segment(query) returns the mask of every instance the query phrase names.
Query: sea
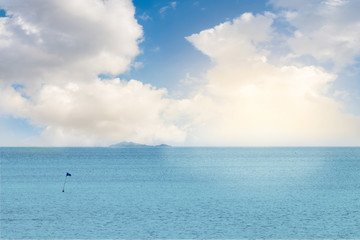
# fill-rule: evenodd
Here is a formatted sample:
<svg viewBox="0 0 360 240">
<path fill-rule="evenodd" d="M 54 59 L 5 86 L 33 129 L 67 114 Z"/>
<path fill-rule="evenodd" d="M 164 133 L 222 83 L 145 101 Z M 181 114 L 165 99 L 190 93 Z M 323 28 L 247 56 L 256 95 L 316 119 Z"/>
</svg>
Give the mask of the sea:
<svg viewBox="0 0 360 240">
<path fill-rule="evenodd" d="M 110 148 L 4 148 L 0 149 L 1 182 L 0 211 L 0 239 L 360 239 L 360 148 L 276 147 L 152 147 Z"/>
</svg>

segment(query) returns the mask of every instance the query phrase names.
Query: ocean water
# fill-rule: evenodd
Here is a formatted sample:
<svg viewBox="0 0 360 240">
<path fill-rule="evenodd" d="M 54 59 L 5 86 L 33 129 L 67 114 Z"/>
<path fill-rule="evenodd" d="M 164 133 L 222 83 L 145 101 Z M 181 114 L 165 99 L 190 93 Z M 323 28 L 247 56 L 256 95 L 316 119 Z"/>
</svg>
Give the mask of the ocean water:
<svg viewBox="0 0 360 240">
<path fill-rule="evenodd" d="M 221 239 L 268 238 L 272 239 L 287 238 L 305 238 L 309 239 L 330 238 L 360 238 L 360 148 L 186 148 L 171 147 L 161 148 L 0 148 L 1 184 L 1 239 L 143 239 L 166 238 L 195 239 L 202 238 Z M 66 171 L 73 175 L 67 178 L 65 192 L 62 192 Z"/>
</svg>

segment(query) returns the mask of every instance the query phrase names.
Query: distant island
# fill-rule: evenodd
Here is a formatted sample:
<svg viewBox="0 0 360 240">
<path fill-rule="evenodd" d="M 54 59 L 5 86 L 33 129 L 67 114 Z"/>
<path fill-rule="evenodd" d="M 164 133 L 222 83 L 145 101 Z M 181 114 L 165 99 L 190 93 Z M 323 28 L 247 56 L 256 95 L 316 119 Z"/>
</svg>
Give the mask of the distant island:
<svg viewBox="0 0 360 240">
<path fill-rule="evenodd" d="M 145 147 L 171 147 L 171 146 L 166 144 L 154 145 L 148 145 L 142 144 L 131 142 L 119 142 L 121 143 L 114 144 L 109 146 L 109 147 L 114 148 L 137 148 L 142 147 L 140 148 Z"/>
</svg>

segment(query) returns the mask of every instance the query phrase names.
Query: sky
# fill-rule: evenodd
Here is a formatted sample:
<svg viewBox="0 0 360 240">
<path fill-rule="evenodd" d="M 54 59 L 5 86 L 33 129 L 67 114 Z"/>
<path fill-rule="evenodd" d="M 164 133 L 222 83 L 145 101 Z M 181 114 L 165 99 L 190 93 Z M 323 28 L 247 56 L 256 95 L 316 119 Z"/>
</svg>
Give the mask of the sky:
<svg viewBox="0 0 360 240">
<path fill-rule="evenodd" d="M 176 1 L 128 0 L 76 0 L 72 1 L 50 0 L 1 0 L 0 8 L 0 146 L 105 146 L 124 141 L 152 144 L 164 143 L 176 146 L 360 146 L 360 16 L 357 12 L 360 2 L 356 0 L 223 0 Z"/>
</svg>

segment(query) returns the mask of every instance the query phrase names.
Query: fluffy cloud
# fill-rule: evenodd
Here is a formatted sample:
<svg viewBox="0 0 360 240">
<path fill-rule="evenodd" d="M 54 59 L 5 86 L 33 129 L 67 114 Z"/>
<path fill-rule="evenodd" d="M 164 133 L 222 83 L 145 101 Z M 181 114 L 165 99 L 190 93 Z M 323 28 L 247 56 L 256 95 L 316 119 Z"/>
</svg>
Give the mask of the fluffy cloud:
<svg viewBox="0 0 360 240">
<path fill-rule="evenodd" d="M 358 12 L 360 5 L 360 1 L 338 0 L 294 1 L 274 0 L 269 1 L 276 7 L 284 8 L 283 13 L 286 22 L 292 25 L 296 30 L 293 37 L 289 38 L 288 42 L 296 57 L 307 55 L 313 57 L 321 62 L 329 62 L 333 64 L 337 72 L 347 65 L 353 63 L 355 58 L 359 56 L 360 52 L 360 45 L 358 44 L 360 39 L 360 18 Z"/>
<path fill-rule="evenodd" d="M 336 75 L 327 72 L 323 69 L 315 66 L 275 65 L 270 63 L 267 59 L 273 35 L 272 23 L 274 16 L 270 14 L 253 16 L 249 13 L 244 13 L 241 17 L 193 35 L 187 38 L 195 47 L 211 58 L 215 65 L 207 74 L 208 84 L 190 100 L 182 102 L 181 109 L 188 109 L 188 115 L 193 116 L 197 125 L 193 130 L 190 141 L 195 142 L 200 141 L 205 144 L 214 145 L 314 145 L 321 143 L 323 145 L 358 145 L 360 141 L 360 117 L 345 114 L 341 112 L 342 105 L 326 95 L 330 83 L 336 79 Z"/>
<path fill-rule="evenodd" d="M 140 81 L 101 80 L 96 77 L 100 73 L 113 75 L 123 73 L 132 65 L 132 60 L 139 52 L 138 44 L 142 39 L 142 28 L 134 17 L 135 9 L 130 0 L 85 0 L 67 1 L 55 0 L 43 1 L 3 0 L 0 7 L 6 9 L 7 17 L 0 19 L 0 113 L 28 120 L 31 124 L 44 129 L 40 136 L 32 140 L 31 144 L 50 145 L 102 145 L 124 140 L 147 143 L 174 142 L 184 141 L 184 133 L 163 117 L 164 111 L 171 101 L 167 97 L 166 90 L 160 90 L 148 85 L 143 85 Z"/>
<path fill-rule="evenodd" d="M 166 121 L 164 113 L 171 100 L 166 99 L 166 91 L 162 89 L 158 90 L 148 85 L 144 85 L 138 81 L 132 80 L 128 82 L 116 79 L 104 81 L 98 80 L 89 83 L 69 83 L 64 87 L 53 85 L 46 85 L 34 96 L 29 100 L 21 96 L 21 93 L 10 88 L 1 92 L 2 99 L 5 104 L 1 107 L 9 113 L 16 117 L 30 119 L 33 124 L 44 128 L 41 139 L 32 139 L 39 144 L 54 145 L 85 145 L 108 144 L 123 140 L 148 143 L 157 143 L 166 142 L 171 143 L 182 142 L 185 137 L 184 133 L 171 123 Z"/>
<path fill-rule="evenodd" d="M 142 37 L 142 30 L 134 18 L 134 8 L 130 0 L 113 0 L 39 1 L 3 0 L 1 4 L 6 10 L 8 17 L 0 19 L 0 113 L 27 120 L 32 124 L 43 129 L 43 133 L 32 141 L 41 145 L 104 145 L 123 140 L 147 143 L 170 143 L 192 145 L 360 145 L 360 117 L 341 112 L 343 105 L 327 95 L 332 82 L 338 80 L 337 72 L 320 67 L 321 62 L 332 61 L 338 69 L 353 62 L 359 50 L 355 42 L 359 29 L 356 15 L 352 15 L 355 2 L 336 0 L 318 1 L 292 1 L 272 0 L 273 4 L 283 9 L 280 15 L 269 13 L 255 15 L 246 13 L 235 19 L 187 37 L 188 41 L 212 60 L 213 66 L 198 83 L 190 97 L 178 100 L 170 98 L 165 89 L 158 89 L 135 80 L 123 81 L 118 79 L 102 80 L 97 78 L 98 74 L 119 74 L 136 65 L 132 60 L 139 53 L 138 44 Z M 276 28 L 274 20 L 280 17 L 295 28 L 293 36 L 283 35 Z M 320 62 L 310 65 L 300 61 L 303 55 L 309 55 Z M 342 24 L 331 20 L 328 11 L 333 11 Z M 354 31 L 339 28 L 343 25 L 353 27 Z M 288 46 L 279 51 L 278 43 Z M 311 8 L 317 9 L 317 14 L 310 12 Z M 281 61 L 272 61 L 277 57 L 283 57 Z M 342 31 L 338 36 L 333 31 Z M 320 20 L 319 25 L 312 23 Z"/>
<path fill-rule="evenodd" d="M 139 53 L 138 42 L 142 37 L 142 28 L 137 22 L 134 16 L 135 9 L 130 0 L 110 0 L 106 1 L 92 0 L 61 1 L 55 0 L 44 1 L 38 0 L 24 1 L 20 0 L 3 0 L 0 7 L 5 9 L 8 17 L 0 19 L 0 49 L 1 53 L 0 64 L 0 81 L 11 83 L 15 82 L 29 86 L 41 83 L 63 83 L 69 81 L 86 81 L 100 73 L 117 74 L 121 73 L 128 69 L 133 58 Z"/>
</svg>

